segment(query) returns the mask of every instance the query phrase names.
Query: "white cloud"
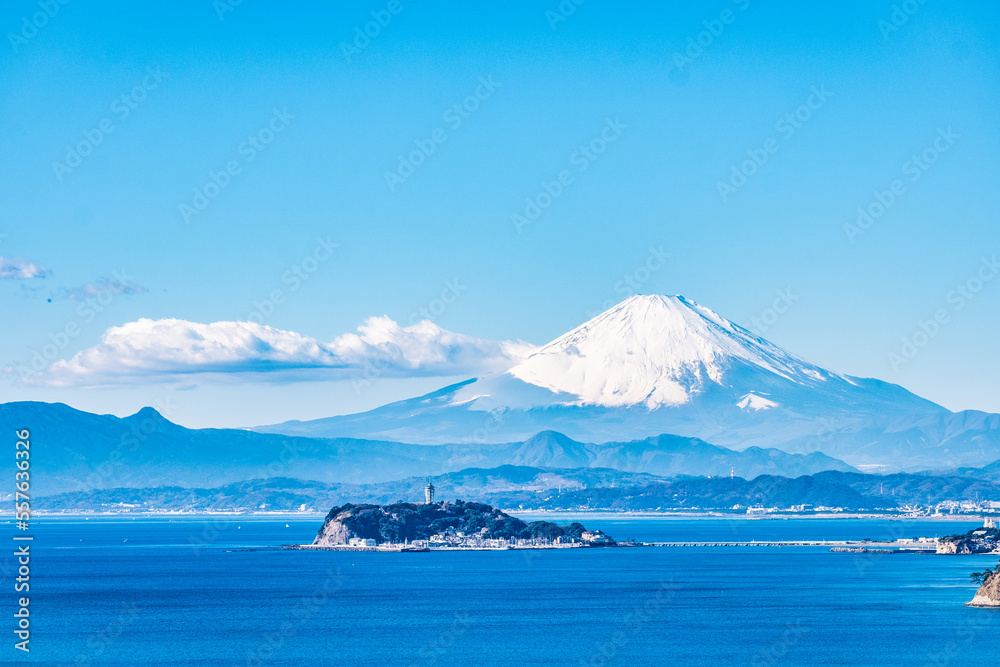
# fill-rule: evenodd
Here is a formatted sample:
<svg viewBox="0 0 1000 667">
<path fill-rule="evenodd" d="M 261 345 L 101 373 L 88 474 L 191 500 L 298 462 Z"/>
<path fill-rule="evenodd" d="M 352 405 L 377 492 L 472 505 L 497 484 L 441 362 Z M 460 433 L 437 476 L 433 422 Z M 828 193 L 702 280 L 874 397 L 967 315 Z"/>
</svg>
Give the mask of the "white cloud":
<svg viewBox="0 0 1000 667">
<path fill-rule="evenodd" d="M 24 280 L 35 278 L 45 278 L 50 272 L 42 268 L 27 260 L 18 258 L 10 259 L 0 256 L 0 279 Z"/>
<path fill-rule="evenodd" d="M 68 360 L 58 360 L 29 382 L 57 386 L 101 386 L 141 381 L 181 379 L 198 373 L 207 381 L 237 374 L 241 381 L 331 380 L 356 378 L 473 375 L 510 368 L 536 348 L 523 342 L 496 342 L 447 331 L 427 320 L 405 328 L 388 317 L 371 317 L 358 327 L 357 333 L 347 333 L 326 344 L 307 336 L 246 321 L 205 324 L 176 319 L 143 319 L 106 330 L 99 344 L 78 353 Z"/>
</svg>

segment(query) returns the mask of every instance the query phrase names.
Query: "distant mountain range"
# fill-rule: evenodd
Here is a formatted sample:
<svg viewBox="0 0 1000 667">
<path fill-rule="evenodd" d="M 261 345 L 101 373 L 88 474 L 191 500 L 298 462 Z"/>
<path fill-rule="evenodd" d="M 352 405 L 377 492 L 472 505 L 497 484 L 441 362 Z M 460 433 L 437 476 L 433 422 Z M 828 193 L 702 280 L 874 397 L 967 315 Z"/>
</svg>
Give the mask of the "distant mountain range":
<svg viewBox="0 0 1000 667">
<path fill-rule="evenodd" d="M 734 505 L 788 508 L 800 504 L 862 510 L 894 508 L 904 505 L 930 505 L 946 500 L 1000 500 L 1000 483 L 970 476 L 901 474 L 883 476 L 838 472 L 826 472 L 792 478 L 764 474 L 751 480 L 725 477 L 683 477 L 672 479 L 641 473 L 628 473 L 602 468 L 564 469 L 521 466 L 502 466 L 490 469 L 473 468 L 426 478 L 420 477 L 370 484 L 340 484 L 284 478 L 245 481 L 213 488 L 119 488 L 67 493 L 36 498 L 35 508 L 50 511 L 250 511 L 299 510 L 324 511 L 347 502 L 385 504 L 397 502 L 421 502 L 426 481 L 434 483 L 438 498 L 471 500 L 509 509 L 596 510 L 731 509 Z"/>
<path fill-rule="evenodd" d="M 14 402 L 0 405 L 0 426 L 9 432 L 29 427 L 32 432 L 32 489 L 37 493 L 88 492 L 97 489 L 177 487 L 211 490 L 251 479 L 294 478 L 353 486 L 437 475 L 464 470 L 517 466 L 545 469 L 603 469 L 662 477 L 702 476 L 714 496 L 727 476 L 758 480 L 763 475 L 795 480 L 822 472 L 955 470 L 958 478 L 1000 483 L 1000 452 L 1000 415 L 969 411 L 955 414 L 890 383 L 835 374 L 793 355 L 684 297 L 638 296 L 629 299 L 543 347 L 509 371 L 459 383 L 421 397 L 393 403 L 366 413 L 247 429 L 184 429 L 148 407 L 126 418 L 82 412 L 61 404 Z M 640 488 L 642 481 L 625 479 L 599 488 Z M 858 494 L 871 498 L 872 490 L 852 487 Z M 653 497 L 663 489 L 653 480 Z"/>
<path fill-rule="evenodd" d="M 954 471 L 955 475 L 975 477 L 1000 483 L 1000 460 L 981 468 L 960 468 Z"/>
<path fill-rule="evenodd" d="M 510 370 L 449 386 L 424 396 L 393 403 L 365 413 L 257 427 L 257 431 L 298 436 L 371 438 L 427 444 L 522 441 L 541 431 L 559 431 L 578 441 L 598 442 L 639 440 L 662 433 L 678 434 L 738 450 L 753 446 L 804 454 L 821 451 L 855 466 L 884 471 L 980 466 L 1000 458 L 1000 415 L 973 411 L 953 413 L 894 384 L 835 373 L 805 361 L 683 296 L 634 296 L 548 344 Z"/>
<path fill-rule="evenodd" d="M 519 442 L 499 444 L 458 444 L 433 446 L 347 438 L 319 439 L 287 436 L 232 429 L 188 429 L 168 421 L 150 407 L 126 418 L 82 412 L 61 404 L 22 402 L 0 405 L 0 426 L 9 432 L 28 427 L 32 432 L 33 489 L 42 494 L 121 487 L 214 487 L 254 478 L 287 477 L 355 484 L 438 474 L 470 468 L 509 465 L 567 468 L 613 468 L 619 471 L 660 475 L 736 475 L 750 477 L 765 474 L 796 476 L 826 470 L 854 471 L 849 465 L 818 452 L 795 456 L 777 450 L 752 447 L 738 452 L 691 438 L 662 435 L 632 442 L 582 443 L 555 432 L 544 432 Z"/>
</svg>

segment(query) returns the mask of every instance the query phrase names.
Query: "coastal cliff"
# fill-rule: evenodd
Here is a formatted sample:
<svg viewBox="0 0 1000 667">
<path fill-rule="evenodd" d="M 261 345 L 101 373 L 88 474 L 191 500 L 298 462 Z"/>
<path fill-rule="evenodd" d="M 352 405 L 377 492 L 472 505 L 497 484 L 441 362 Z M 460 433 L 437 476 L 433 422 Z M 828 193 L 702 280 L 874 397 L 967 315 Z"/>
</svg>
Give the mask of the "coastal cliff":
<svg viewBox="0 0 1000 667">
<path fill-rule="evenodd" d="M 971 602 L 967 603 L 967 606 L 978 607 L 996 608 L 1000 607 L 1000 570 L 987 577 Z"/>
<path fill-rule="evenodd" d="M 980 553 L 992 553 L 1000 550 L 1000 531 L 991 521 L 985 526 L 971 530 L 964 534 L 953 535 L 945 537 L 939 539 L 937 545 L 937 554 L 966 555 Z"/>
</svg>

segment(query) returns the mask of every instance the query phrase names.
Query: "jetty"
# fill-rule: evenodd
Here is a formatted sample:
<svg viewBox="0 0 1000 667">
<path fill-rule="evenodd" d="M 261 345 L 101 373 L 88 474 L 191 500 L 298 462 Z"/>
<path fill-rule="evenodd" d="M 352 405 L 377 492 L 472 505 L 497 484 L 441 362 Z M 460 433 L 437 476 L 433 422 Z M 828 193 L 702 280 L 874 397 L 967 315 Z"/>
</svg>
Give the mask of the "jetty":
<svg viewBox="0 0 1000 667">
<path fill-rule="evenodd" d="M 779 540 L 777 541 L 748 541 L 676 542 L 645 542 L 644 546 L 659 547 L 688 548 L 708 548 L 799 547 L 815 547 L 828 548 L 834 551 L 856 553 L 934 553 L 936 548 L 934 543 L 906 540 L 886 542 L 832 540 Z"/>
</svg>

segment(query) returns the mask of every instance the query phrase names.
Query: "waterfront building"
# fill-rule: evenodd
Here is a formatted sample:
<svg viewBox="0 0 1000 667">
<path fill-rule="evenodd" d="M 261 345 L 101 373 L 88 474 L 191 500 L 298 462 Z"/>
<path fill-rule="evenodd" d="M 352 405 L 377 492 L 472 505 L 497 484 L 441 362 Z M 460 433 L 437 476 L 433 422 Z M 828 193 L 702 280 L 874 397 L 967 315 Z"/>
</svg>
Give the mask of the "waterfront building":
<svg viewBox="0 0 1000 667">
<path fill-rule="evenodd" d="M 581 538 L 583 542 L 591 544 L 604 544 L 608 542 L 607 536 L 602 531 L 586 531 L 581 534 Z"/>
</svg>

